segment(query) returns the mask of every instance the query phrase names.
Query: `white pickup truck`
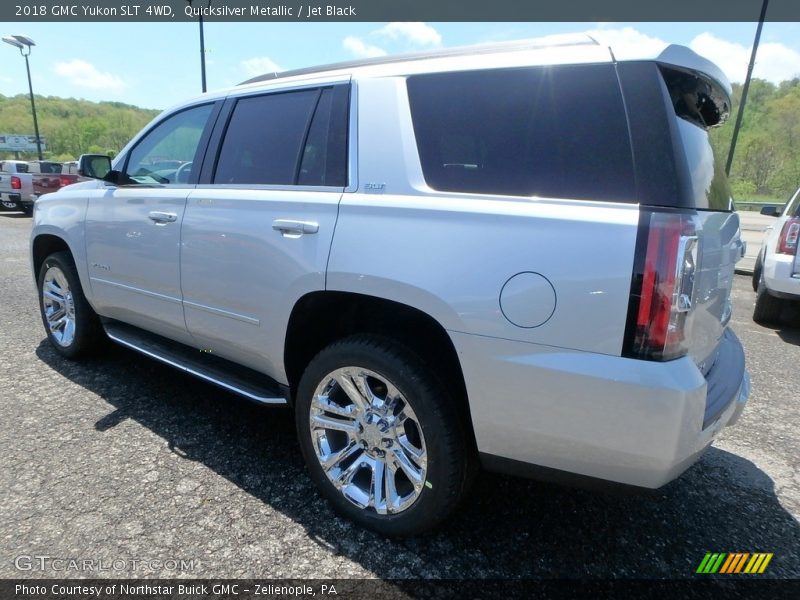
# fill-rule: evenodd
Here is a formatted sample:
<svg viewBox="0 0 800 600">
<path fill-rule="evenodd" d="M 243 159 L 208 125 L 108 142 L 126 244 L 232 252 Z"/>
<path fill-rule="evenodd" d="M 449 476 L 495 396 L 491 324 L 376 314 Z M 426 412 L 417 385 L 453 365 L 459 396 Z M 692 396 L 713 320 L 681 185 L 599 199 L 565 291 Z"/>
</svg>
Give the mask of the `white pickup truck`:
<svg viewBox="0 0 800 600">
<path fill-rule="evenodd" d="M 27 172 L 28 163 L 23 161 L 6 160 L 0 162 L 0 206 L 6 209 L 19 210 L 31 214 L 35 199 L 32 174 Z"/>
</svg>

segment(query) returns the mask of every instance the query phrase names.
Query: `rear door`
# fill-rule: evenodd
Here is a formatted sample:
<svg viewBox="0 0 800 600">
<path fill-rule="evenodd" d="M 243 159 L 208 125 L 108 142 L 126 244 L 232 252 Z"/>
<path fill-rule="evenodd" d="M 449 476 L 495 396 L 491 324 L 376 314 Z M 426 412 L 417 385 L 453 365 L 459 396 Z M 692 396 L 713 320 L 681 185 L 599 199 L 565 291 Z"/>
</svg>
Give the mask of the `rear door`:
<svg viewBox="0 0 800 600">
<path fill-rule="evenodd" d="M 337 217 L 340 198 L 347 183 L 347 139 L 349 84 L 343 82 L 230 99 L 212 139 L 216 155 L 205 157 L 203 181 L 189 197 L 182 228 L 181 276 L 187 329 L 203 349 L 284 380 L 282 371 L 284 332 L 293 306 L 302 295 L 325 288 L 325 271 Z"/>
<path fill-rule="evenodd" d="M 85 230 L 88 268 L 95 306 L 99 313 L 187 343 L 191 340 L 184 323 L 180 279 L 180 230 L 187 198 L 194 185 L 193 166 L 202 154 L 212 124 L 215 108 L 212 102 L 185 109 L 166 117 L 145 134 L 131 150 L 124 162 L 123 171 L 130 181 L 123 185 L 106 185 L 90 192 Z"/>
</svg>

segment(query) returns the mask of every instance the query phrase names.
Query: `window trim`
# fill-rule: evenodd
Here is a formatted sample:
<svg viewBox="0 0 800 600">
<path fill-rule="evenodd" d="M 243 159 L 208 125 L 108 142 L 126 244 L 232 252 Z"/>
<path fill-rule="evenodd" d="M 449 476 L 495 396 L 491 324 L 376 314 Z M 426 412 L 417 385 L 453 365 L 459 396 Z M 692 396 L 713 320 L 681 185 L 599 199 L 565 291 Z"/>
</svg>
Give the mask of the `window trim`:
<svg viewBox="0 0 800 600">
<path fill-rule="evenodd" d="M 357 138 L 357 114 L 356 97 L 354 93 L 355 81 L 349 76 L 290 84 L 285 84 L 265 90 L 261 88 L 227 96 L 222 103 L 214 128 L 210 135 L 204 156 L 202 170 L 196 186 L 200 189 L 241 189 L 271 191 L 353 192 L 357 190 L 356 166 L 357 162 L 356 145 L 351 141 Z M 213 181 L 221 153 L 223 143 L 236 105 L 240 100 L 277 94 L 315 89 L 320 91 L 309 119 L 306 125 L 303 147 L 304 148 L 313 118 L 323 89 L 347 86 L 349 104 L 347 113 L 348 119 L 345 155 L 348 162 L 347 169 L 347 186 L 317 186 L 290 184 L 231 184 L 217 183 Z"/>
<path fill-rule="evenodd" d="M 118 187 L 133 188 L 156 188 L 167 187 L 171 189 L 185 187 L 195 187 L 199 182 L 208 143 L 222 107 L 222 101 L 214 100 L 187 105 L 162 116 L 138 136 L 133 143 L 120 158 L 119 164 L 121 164 L 119 171 L 123 173 L 127 173 L 130 158 L 133 151 L 157 128 L 168 120 L 181 113 L 190 110 L 210 105 L 212 109 L 199 139 L 192 163 L 199 162 L 201 168 L 193 169 L 188 181 L 184 183 L 150 184 L 137 183 L 119 184 Z"/>
</svg>

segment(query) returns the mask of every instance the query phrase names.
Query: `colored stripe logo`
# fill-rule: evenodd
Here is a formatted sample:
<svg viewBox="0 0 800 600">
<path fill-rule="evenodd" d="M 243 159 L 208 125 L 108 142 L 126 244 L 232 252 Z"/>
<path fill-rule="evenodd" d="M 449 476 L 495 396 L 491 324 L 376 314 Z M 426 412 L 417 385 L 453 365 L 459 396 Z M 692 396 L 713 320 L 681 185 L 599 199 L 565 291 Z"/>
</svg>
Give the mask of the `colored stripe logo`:
<svg viewBox="0 0 800 600">
<path fill-rule="evenodd" d="M 762 574 L 773 557 L 773 553 L 707 553 L 697 568 L 696 573 L 701 574 L 736 574 L 740 573 L 751 574 Z"/>
</svg>

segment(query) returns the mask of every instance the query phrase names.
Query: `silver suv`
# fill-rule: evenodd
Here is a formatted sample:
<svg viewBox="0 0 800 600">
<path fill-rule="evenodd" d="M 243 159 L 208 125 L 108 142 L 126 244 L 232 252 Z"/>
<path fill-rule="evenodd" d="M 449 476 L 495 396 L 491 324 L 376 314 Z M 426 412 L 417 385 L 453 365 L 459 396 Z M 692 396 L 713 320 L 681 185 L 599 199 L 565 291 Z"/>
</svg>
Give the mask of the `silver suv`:
<svg viewBox="0 0 800 600">
<path fill-rule="evenodd" d="M 343 64 L 260 77 L 228 90 L 204 95 L 161 114 L 115 157 L 83 156 L 79 172 L 96 178 L 39 199 L 30 247 L 45 329 L 56 350 L 72 359 L 94 349 L 106 338 L 261 403 L 293 405 L 300 444 L 311 476 L 324 496 L 345 516 L 388 535 L 412 534 L 430 528 L 446 516 L 464 495 L 478 466 L 505 472 L 579 476 L 655 489 L 680 475 L 740 413 L 750 391 L 742 347 L 728 326 L 734 266 L 743 250 L 725 176 L 714 159 L 706 130 L 728 117 L 730 87 L 720 69 L 685 48 L 670 46 L 657 55 L 623 62 L 588 37 L 569 37 Z"/>
</svg>

